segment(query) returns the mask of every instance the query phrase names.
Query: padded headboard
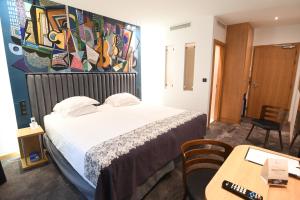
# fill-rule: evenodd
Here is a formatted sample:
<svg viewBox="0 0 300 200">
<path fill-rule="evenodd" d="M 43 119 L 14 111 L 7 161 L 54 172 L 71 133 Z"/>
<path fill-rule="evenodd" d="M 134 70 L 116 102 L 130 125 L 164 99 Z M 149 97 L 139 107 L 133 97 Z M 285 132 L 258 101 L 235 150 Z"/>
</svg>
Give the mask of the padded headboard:
<svg viewBox="0 0 300 200">
<path fill-rule="evenodd" d="M 30 73 L 26 74 L 27 84 L 32 114 L 36 119 L 37 122 L 44 127 L 43 117 L 51 112 L 55 104 L 69 97 L 76 96 L 87 96 L 96 99 L 102 104 L 108 96 L 116 93 L 127 92 L 136 95 L 136 73 L 88 73 Z"/>
</svg>

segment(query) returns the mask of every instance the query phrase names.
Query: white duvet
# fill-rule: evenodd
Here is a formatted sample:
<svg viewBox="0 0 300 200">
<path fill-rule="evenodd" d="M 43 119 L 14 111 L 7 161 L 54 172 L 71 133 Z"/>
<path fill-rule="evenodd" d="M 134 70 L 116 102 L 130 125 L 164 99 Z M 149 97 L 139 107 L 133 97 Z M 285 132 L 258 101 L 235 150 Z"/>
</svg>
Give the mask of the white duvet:
<svg viewBox="0 0 300 200">
<path fill-rule="evenodd" d="M 52 113 L 44 117 L 45 130 L 48 136 L 56 147 L 63 155 L 65 158 L 82 177 L 94 187 L 96 187 L 84 177 L 84 161 L 85 153 L 92 147 L 102 142 L 118 136 L 138 128 L 149 123 L 169 117 L 182 113 L 184 110 L 161 106 L 157 106 L 141 103 L 137 105 L 118 107 L 113 107 L 109 105 L 102 105 L 98 107 L 98 112 L 77 117 L 67 117 Z"/>
</svg>

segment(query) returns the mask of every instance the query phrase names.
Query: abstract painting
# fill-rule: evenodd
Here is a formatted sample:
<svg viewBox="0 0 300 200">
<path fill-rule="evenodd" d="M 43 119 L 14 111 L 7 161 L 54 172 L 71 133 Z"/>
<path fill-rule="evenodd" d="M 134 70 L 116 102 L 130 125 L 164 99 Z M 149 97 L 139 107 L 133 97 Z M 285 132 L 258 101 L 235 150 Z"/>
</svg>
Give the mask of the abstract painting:
<svg viewBox="0 0 300 200">
<path fill-rule="evenodd" d="M 8 45 L 11 52 L 17 55 L 23 54 L 24 58 L 17 60 L 13 66 L 21 70 L 28 72 L 69 72 L 73 71 L 78 72 L 87 72 L 91 71 L 108 72 L 134 72 L 138 66 L 134 60 L 138 60 L 138 55 L 137 51 L 140 49 L 138 44 L 140 40 L 139 35 L 140 27 L 123 22 L 68 6 L 45 0 L 7 0 L 11 24 L 11 38 L 13 42 Z"/>
<path fill-rule="evenodd" d="M 140 27 L 129 23 L 124 22 L 69 6 L 64 5 L 47 0 L 0 0 L 0 17 L 2 26 L 7 62 L 18 125 L 18 127 L 27 127 L 31 116 L 28 93 L 26 85 L 25 73 L 32 72 L 58 73 L 81 72 L 98 72 L 107 73 L 116 72 L 121 73 L 132 72 L 137 74 L 136 88 L 137 96 L 141 97 L 141 64 Z M 25 101 L 28 109 L 27 115 L 20 112 L 19 103 Z"/>
</svg>

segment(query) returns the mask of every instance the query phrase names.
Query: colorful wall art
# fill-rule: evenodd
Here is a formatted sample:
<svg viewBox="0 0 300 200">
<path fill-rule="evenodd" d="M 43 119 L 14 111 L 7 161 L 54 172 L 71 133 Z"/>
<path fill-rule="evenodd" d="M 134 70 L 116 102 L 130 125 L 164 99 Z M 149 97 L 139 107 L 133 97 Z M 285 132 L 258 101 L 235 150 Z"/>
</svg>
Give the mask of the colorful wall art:
<svg viewBox="0 0 300 200">
<path fill-rule="evenodd" d="M 26 125 L 30 116 L 30 111 L 28 108 L 28 114 L 20 113 L 19 102 L 24 101 L 28 104 L 28 98 L 24 73 L 29 72 L 61 72 L 65 73 L 72 72 L 135 72 L 138 74 L 137 79 L 137 91 L 140 96 L 140 27 L 96 14 L 68 6 L 45 0 L 4 0 L 0 2 L 2 24 L 4 31 L 4 36 L 6 51 L 8 65 L 18 122 L 19 127 Z"/>
</svg>

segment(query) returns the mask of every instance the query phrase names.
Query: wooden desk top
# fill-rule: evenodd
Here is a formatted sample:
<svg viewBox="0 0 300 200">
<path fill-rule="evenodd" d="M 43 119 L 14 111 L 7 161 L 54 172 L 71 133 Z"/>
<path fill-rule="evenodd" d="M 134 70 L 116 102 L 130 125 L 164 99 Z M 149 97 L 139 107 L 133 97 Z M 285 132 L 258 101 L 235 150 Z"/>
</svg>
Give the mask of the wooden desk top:
<svg viewBox="0 0 300 200">
<path fill-rule="evenodd" d="M 300 180 L 295 178 L 289 177 L 287 188 L 269 187 L 261 177 L 260 175 L 262 166 L 244 160 L 246 154 L 249 147 L 259 149 L 268 152 L 299 160 L 300 159 L 290 156 L 254 146 L 246 145 L 240 145 L 235 148 L 221 167 L 207 186 L 205 192 L 207 200 L 240 200 L 241 198 L 221 188 L 223 180 L 227 180 L 237 184 L 243 187 L 251 190 L 263 196 L 263 200 L 284 200 L 282 199 L 293 200 L 300 199 Z"/>
<path fill-rule="evenodd" d="M 44 133 L 44 131 L 41 127 L 41 126 L 36 127 L 38 128 L 33 129 L 29 127 L 25 128 L 18 129 L 17 134 L 17 138 L 31 137 L 32 136 L 39 135 Z"/>
</svg>

